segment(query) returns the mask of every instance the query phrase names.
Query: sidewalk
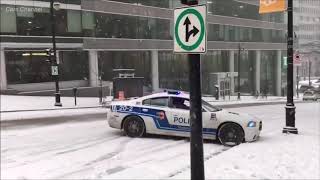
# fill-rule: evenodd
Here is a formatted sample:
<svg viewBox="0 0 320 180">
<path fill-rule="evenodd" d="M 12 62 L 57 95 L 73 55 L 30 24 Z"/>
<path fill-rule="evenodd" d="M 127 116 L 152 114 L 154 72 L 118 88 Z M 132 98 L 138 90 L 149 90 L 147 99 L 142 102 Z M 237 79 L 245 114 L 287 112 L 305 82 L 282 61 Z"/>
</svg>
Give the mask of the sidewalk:
<svg viewBox="0 0 320 180">
<path fill-rule="evenodd" d="M 1 107 L 0 111 L 3 112 L 10 112 L 25 111 L 46 110 L 53 110 L 58 109 L 56 110 L 67 109 L 75 109 L 93 107 L 98 107 L 102 106 L 99 103 L 99 98 L 83 97 L 77 97 L 77 105 L 75 105 L 74 98 L 72 97 L 61 97 L 61 102 L 63 106 L 62 107 L 58 107 L 54 106 L 55 101 L 55 97 L 53 96 L 23 96 L 5 95 L 1 95 L 0 98 L 1 103 Z"/>
<path fill-rule="evenodd" d="M 237 98 L 239 97 L 235 96 L 226 96 L 224 100 L 221 96 L 218 101 L 215 98 L 211 97 L 203 97 L 204 100 L 214 105 L 219 106 L 225 108 L 241 107 L 246 106 L 262 105 L 266 105 L 279 104 L 286 103 L 287 99 L 286 97 L 277 96 L 259 97 L 257 98 L 253 96 L 241 96 L 239 101 Z M 300 98 L 294 97 L 294 102 L 302 102 L 302 94 L 298 97 Z"/>
<path fill-rule="evenodd" d="M 62 107 L 57 107 L 53 105 L 55 101 L 54 97 L 23 96 L 0 95 L 1 106 L 0 113 L 1 122 L 16 120 L 38 119 L 53 118 L 62 118 L 74 116 L 93 115 L 102 115 L 107 113 L 107 109 L 102 107 L 99 103 L 99 98 L 87 98 L 83 97 L 77 98 L 77 106 L 74 105 L 74 97 L 62 97 L 61 101 L 63 105 Z M 212 97 L 203 97 L 203 99 L 211 103 L 211 104 L 225 108 L 262 105 L 273 104 L 281 104 L 286 102 L 286 97 L 281 97 L 271 96 L 267 98 L 257 98 L 250 96 L 242 96 L 241 100 L 237 100 L 237 96 L 231 96 L 229 101 L 229 97 L 226 97 L 224 101 L 221 97 L 218 101 Z M 112 97 L 107 97 L 105 101 L 111 101 Z M 301 98 L 299 99 L 295 98 L 295 102 L 299 102 Z"/>
<path fill-rule="evenodd" d="M 0 98 L 1 103 L 0 114 L 0 119 L 2 123 L 7 121 L 20 120 L 29 120 L 49 118 L 60 118 L 73 117 L 73 118 L 85 115 L 92 115 L 92 117 L 99 115 L 106 114 L 106 109 L 101 106 L 98 98 L 84 98 L 86 97 L 77 98 L 77 106 L 75 106 L 73 97 L 61 97 L 62 107 L 58 107 L 54 106 L 55 101 L 54 97 L 25 96 L 1 95 Z"/>
</svg>

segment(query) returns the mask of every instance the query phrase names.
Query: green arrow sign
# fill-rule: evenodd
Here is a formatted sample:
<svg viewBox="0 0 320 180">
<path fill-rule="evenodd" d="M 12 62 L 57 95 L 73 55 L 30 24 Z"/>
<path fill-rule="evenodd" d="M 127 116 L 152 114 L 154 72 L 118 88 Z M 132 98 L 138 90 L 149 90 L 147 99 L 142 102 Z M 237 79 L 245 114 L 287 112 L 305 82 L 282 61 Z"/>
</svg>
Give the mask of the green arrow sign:
<svg viewBox="0 0 320 180">
<path fill-rule="evenodd" d="M 198 53 L 206 53 L 206 5 L 201 6 L 182 8 L 175 9 L 174 14 L 175 25 L 174 26 L 174 52 Z"/>
</svg>

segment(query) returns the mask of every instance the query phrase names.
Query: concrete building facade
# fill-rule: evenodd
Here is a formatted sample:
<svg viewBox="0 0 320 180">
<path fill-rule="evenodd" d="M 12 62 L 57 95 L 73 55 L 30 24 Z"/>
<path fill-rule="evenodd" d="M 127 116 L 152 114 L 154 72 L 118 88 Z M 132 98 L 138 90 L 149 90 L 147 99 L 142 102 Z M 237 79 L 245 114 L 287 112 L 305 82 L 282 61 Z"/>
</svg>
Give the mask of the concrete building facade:
<svg viewBox="0 0 320 180">
<path fill-rule="evenodd" d="M 61 10 L 55 11 L 56 17 L 57 45 L 60 70 L 61 88 L 76 87 L 95 87 L 99 85 L 100 76 L 105 84 L 111 84 L 113 76 L 112 70 L 117 68 L 128 69 L 135 69 L 136 76 L 144 77 L 144 87 L 150 91 L 166 88 L 173 89 L 188 90 L 188 72 L 186 55 L 173 53 L 173 9 L 181 6 L 180 1 L 176 0 L 109 0 L 66 0 L 61 2 Z M 212 77 L 214 73 L 231 72 L 236 72 L 240 64 L 240 90 L 242 94 L 252 95 L 257 92 L 272 95 L 282 95 L 286 84 L 286 72 L 282 60 L 286 53 L 286 42 L 285 38 L 286 28 L 284 13 L 276 13 L 260 15 L 258 12 L 259 0 L 202 0 L 199 4 L 206 4 L 208 9 L 207 22 L 208 52 L 201 56 L 202 90 L 204 94 L 212 94 Z M 32 91 L 54 89 L 54 85 L 50 72 L 50 64 L 43 54 L 44 50 L 52 47 L 50 25 L 49 0 L 21 0 L 17 1 L 7 0 L 1 0 L 1 42 L 1 90 Z M 232 92 L 236 93 L 238 89 L 237 78 L 232 74 L 227 78 Z"/>
<path fill-rule="evenodd" d="M 299 72 L 300 80 L 306 80 L 309 75 L 309 65 L 310 67 L 310 77 L 320 77 L 320 0 L 300 0 L 298 1 L 294 1 L 295 5 L 294 12 L 295 22 L 298 27 L 297 36 L 298 47 L 297 48 L 302 58 L 303 62 L 301 67 L 299 67 Z"/>
</svg>

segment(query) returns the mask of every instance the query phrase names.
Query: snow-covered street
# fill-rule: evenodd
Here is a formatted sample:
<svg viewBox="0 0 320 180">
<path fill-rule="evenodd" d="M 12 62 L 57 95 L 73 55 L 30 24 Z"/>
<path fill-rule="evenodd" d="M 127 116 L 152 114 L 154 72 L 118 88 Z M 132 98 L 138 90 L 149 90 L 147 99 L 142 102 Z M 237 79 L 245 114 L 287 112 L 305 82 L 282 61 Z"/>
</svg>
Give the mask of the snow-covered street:
<svg viewBox="0 0 320 180">
<path fill-rule="evenodd" d="M 177 179 L 190 179 L 189 140 L 182 138 L 178 138 L 158 136 L 151 136 L 135 139 L 126 137 L 118 130 L 110 128 L 104 118 L 88 122 L 72 122 L 54 125 L 10 130 L 1 130 L 1 179 L 63 179 L 67 178 L 78 179 Z M 205 171 L 207 179 L 228 179 L 232 178 L 241 179 L 320 179 L 320 103 L 297 103 L 296 124 L 300 135 L 289 135 L 281 133 L 285 123 L 285 112 L 284 105 L 275 105 L 235 108 L 227 110 L 238 112 L 245 112 L 257 116 L 263 120 L 263 128 L 260 139 L 253 143 L 245 143 L 233 148 L 227 148 L 216 142 L 204 142 Z"/>
</svg>

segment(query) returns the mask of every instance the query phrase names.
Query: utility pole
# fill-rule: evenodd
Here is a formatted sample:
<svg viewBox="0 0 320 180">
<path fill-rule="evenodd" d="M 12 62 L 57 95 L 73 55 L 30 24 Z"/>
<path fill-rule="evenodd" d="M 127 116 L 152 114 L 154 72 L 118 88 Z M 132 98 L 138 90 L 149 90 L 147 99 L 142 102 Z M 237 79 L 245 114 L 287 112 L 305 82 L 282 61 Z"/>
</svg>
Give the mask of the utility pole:
<svg viewBox="0 0 320 180">
<path fill-rule="evenodd" d="M 296 108 L 294 104 L 293 97 L 293 0 L 288 0 L 288 9 L 287 7 L 288 15 L 288 28 L 287 49 L 288 47 L 287 54 L 287 59 L 288 63 L 287 68 L 287 101 L 285 109 L 286 109 L 286 127 L 283 128 L 283 133 L 289 133 L 298 134 L 298 131 L 296 127 L 295 129 L 295 110 Z"/>
<path fill-rule="evenodd" d="M 56 50 L 56 42 L 55 35 L 56 37 L 55 22 L 55 17 L 54 6 L 58 11 L 59 5 L 59 4 L 54 5 L 54 1 L 55 0 L 50 0 L 50 16 L 52 35 L 52 40 L 53 50 L 52 55 L 50 51 L 50 56 L 52 56 L 51 60 L 52 60 L 52 75 L 54 76 L 55 82 L 55 106 L 62 106 L 62 104 L 60 100 L 60 96 L 61 96 L 59 88 L 59 65 L 57 61 Z M 54 71 L 57 73 L 53 73 Z"/>
</svg>

